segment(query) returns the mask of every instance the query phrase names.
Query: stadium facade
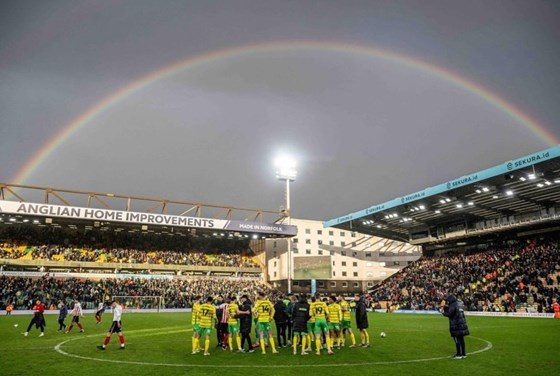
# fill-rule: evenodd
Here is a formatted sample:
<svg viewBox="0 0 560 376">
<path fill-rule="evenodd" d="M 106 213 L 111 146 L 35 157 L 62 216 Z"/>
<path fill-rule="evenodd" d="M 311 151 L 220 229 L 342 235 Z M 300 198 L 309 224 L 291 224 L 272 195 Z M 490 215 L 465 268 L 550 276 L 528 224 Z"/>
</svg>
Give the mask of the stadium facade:
<svg viewBox="0 0 560 376">
<path fill-rule="evenodd" d="M 321 293 L 353 293 L 365 291 L 381 281 L 397 272 L 421 256 L 420 247 L 404 242 L 336 228 L 324 228 L 321 221 L 291 218 L 291 224 L 297 226 L 298 234 L 292 238 L 271 238 L 252 241 L 251 246 L 258 255 L 265 268 L 267 281 L 274 287 L 283 291 L 288 291 L 288 272 L 292 269 L 292 292 L 297 293 L 315 291 Z"/>
</svg>

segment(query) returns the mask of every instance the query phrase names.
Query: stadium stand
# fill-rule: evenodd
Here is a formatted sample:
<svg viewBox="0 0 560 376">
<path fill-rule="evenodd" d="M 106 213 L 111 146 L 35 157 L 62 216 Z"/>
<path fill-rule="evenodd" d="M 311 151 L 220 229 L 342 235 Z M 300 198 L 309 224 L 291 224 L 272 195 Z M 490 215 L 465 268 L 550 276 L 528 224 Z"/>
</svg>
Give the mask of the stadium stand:
<svg viewBox="0 0 560 376">
<path fill-rule="evenodd" d="M 459 254 L 451 252 L 435 257 L 425 257 L 410 265 L 405 269 L 386 280 L 371 291 L 372 299 L 385 305 L 391 304 L 393 309 L 431 310 L 436 309 L 447 294 L 454 293 L 462 297 L 468 310 L 475 311 L 531 311 L 540 312 L 549 311 L 554 297 L 560 294 L 560 243 L 557 239 L 510 242 L 499 248 L 477 250 Z"/>
<path fill-rule="evenodd" d="M 166 308 L 183 308 L 190 307 L 193 299 L 197 294 L 206 295 L 221 296 L 249 294 L 254 297 L 259 289 L 269 294 L 274 292 L 257 279 L 219 278 L 180 279 L 176 278 L 170 279 L 114 278 L 101 279 L 55 278 L 47 276 L 35 278 L 0 276 L 0 309 L 5 309 L 6 304 L 13 303 L 16 309 L 30 309 L 37 298 L 43 300 L 46 306 L 55 306 L 60 301 L 65 301 L 69 303 L 74 299 L 78 299 L 86 309 L 93 309 L 99 301 L 108 301 L 115 296 L 149 296 L 155 296 L 162 297 L 162 305 Z M 155 308 L 144 305 L 136 308 Z"/>
</svg>

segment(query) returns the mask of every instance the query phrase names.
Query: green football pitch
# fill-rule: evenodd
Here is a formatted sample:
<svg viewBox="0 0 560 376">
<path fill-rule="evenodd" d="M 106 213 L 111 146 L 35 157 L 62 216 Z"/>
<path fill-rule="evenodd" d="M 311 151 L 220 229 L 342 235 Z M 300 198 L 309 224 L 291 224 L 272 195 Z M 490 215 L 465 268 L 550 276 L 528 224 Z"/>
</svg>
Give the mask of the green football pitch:
<svg viewBox="0 0 560 376">
<path fill-rule="evenodd" d="M 558 349 L 560 334 L 560 321 L 551 319 L 510 318 L 502 317 L 467 317 L 471 335 L 466 338 L 468 357 L 462 360 L 449 359 L 456 349 L 448 331 L 448 320 L 439 315 L 369 313 L 371 348 L 343 348 L 335 351 L 335 355 L 292 355 L 292 349 L 282 348 L 279 354 L 261 354 L 259 350 L 253 353 L 232 353 L 215 348 L 217 342 L 213 332 L 209 356 L 191 355 L 191 338 L 190 313 L 128 313 L 123 314 L 123 328 L 126 339 L 126 350 L 120 351 L 118 337 L 114 335 L 106 351 L 97 350 L 96 346 L 102 343 L 111 318 L 111 314 L 105 314 L 101 325 L 95 325 L 94 315 L 87 315 L 82 319 L 86 332 L 80 333 L 75 326 L 70 334 L 57 333 L 56 315 L 46 315 L 47 325 L 44 337 L 38 337 L 39 331 L 34 327 L 26 338 L 22 335 L 32 315 L 0 316 L 0 375 L 55 375 L 71 373 L 82 376 L 95 375 L 224 375 L 254 375 L 258 374 L 277 375 L 349 375 L 357 372 L 361 374 L 400 375 L 404 374 L 421 375 L 556 375 L 560 369 L 560 353 Z M 378 336 L 381 331 L 386 333 L 385 339 Z"/>
</svg>

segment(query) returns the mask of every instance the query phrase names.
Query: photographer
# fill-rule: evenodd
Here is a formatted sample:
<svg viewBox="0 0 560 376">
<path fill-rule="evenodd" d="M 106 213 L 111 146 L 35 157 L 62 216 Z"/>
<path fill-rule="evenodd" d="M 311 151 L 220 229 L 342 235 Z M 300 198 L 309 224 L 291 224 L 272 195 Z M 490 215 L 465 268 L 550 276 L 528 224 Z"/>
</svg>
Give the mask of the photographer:
<svg viewBox="0 0 560 376">
<path fill-rule="evenodd" d="M 456 298 L 454 295 L 450 294 L 441 305 L 440 312 L 445 316 L 449 318 L 449 323 L 450 333 L 456 345 L 456 354 L 451 358 L 456 359 L 462 359 L 466 358 L 466 353 L 464 337 L 470 334 L 464 314 L 464 310 L 462 301 Z"/>
</svg>

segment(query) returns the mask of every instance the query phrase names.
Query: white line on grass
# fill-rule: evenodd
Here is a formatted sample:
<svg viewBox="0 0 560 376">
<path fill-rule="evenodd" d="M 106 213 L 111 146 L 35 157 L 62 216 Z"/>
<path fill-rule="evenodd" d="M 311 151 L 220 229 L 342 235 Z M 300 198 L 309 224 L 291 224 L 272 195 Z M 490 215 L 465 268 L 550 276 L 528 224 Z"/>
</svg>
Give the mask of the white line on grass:
<svg viewBox="0 0 560 376">
<path fill-rule="evenodd" d="M 61 347 L 68 342 L 87 337 L 94 337 L 90 335 L 69 339 L 58 344 L 54 348 L 54 350 L 65 356 L 86 360 L 90 360 L 102 362 L 151 366 L 184 367 L 211 368 L 246 368 L 247 364 L 237 365 L 228 364 L 226 365 L 215 365 L 175 363 L 162 363 L 122 360 L 106 359 L 83 356 L 66 352 Z M 290 368 L 313 367 L 343 367 L 352 366 L 375 365 L 388 365 L 395 364 L 416 363 L 434 361 L 438 360 L 449 359 L 449 356 L 417 359 L 403 360 L 354 363 L 340 363 L 318 364 L 303 364 L 297 365 L 293 364 L 255 365 L 250 366 L 253 368 Z M 471 336 L 471 338 L 487 343 L 485 347 L 467 354 L 472 355 L 491 350 L 494 346 L 490 341 L 477 337 Z M 168 334 L 190 331 L 190 329 L 184 330 L 160 332 L 151 334 L 147 333 L 135 337 Z M 129 331 L 126 333 L 135 332 L 146 332 L 149 330 L 140 330 L 136 331 Z"/>
</svg>

